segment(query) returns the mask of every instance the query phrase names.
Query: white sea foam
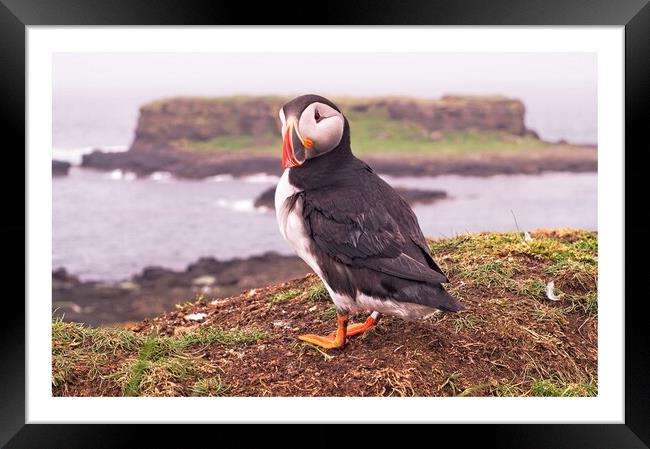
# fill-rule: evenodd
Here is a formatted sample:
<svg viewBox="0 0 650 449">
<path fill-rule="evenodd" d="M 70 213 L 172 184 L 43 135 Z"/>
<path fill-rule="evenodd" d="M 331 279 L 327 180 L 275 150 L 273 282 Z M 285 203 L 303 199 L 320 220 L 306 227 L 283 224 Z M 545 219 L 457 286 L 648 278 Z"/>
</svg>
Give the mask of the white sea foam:
<svg viewBox="0 0 650 449">
<path fill-rule="evenodd" d="M 226 208 L 237 212 L 254 213 L 262 213 L 261 208 L 255 208 L 254 204 L 254 200 L 250 199 L 246 199 L 230 200 L 221 198 L 221 199 L 216 200 L 216 205 L 220 207 Z"/>
<path fill-rule="evenodd" d="M 150 175 L 150 179 L 157 182 L 169 182 L 173 180 L 172 174 L 170 172 L 162 171 L 158 171 L 160 172 L 155 172 Z"/>
<path fill-rule="evenodd" d="M 230 174 L 220 174 L 205 178 L 206 181 L 211 182 L 224 182 L 241 181 L 247 183 L 277 183 L 280 178 L 274 175 L 269 175 L 265 173 L 259 173 L 240 177 L 235 177 Z"/>
<path fill-rule="evenodd" d="M 206 181 L 211 182 L 226 182 L 233 181 L 234 179 L 233 175 L 227 174 L 219 174 L 221 175 L 217 175 L 205 178 Z"/>
<path fill-rule="evenodd" d="M 259 173 L 255 174 L 242 177 L 242 181 L 249 183 L 277 183 L 280 178 L 275 175 L 269 175 L 265 173 Z"/>
<path fill-rule="evenodd" d="M 117 169 L 112 171 L 107 175 L 109 179 L 114 180 L 134 181 L 137 177 L 135 173 L 127 171 L 122 171 L 121 169 Z"/>
<path fill-rule="evenodd" d="M 80 165 L 83 155 L 92 153 L 96 149 L 106 152 L 123 152 L 128 150 L 128 145 L 111 145 L 107 146 L 90 146 L 74 148 L 52 148 L 52 159 L 68 162 L 74 165 Z"/>
</svg>

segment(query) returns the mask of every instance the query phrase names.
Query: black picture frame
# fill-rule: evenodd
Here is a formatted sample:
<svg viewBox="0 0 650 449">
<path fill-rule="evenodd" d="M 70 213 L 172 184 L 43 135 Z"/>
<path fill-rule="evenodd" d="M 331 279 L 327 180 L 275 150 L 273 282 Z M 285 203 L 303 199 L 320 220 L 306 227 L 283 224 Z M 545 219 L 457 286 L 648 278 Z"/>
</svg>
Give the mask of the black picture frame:
<svg viewBox="0 0 650 449">
<path fill-rule="evenodd" d="M 557 0 L 357 1 L 333 2 L 316 14 L 293 2 L 226 2 L 195 0 L 176 1 L 172 0 L 0 0 L 0 95 L 5 150 L 3 156 L 7 169 L 1 178 L 4 206 L 0 229 L 3 236 L 5 286 L 14 286 L 15 294 L 6 294 L 2 309 L 4 318 L 0 326 L 0 446 L 10 448 L 133 447 L 140 438 L 153 444 L 152 434 L 165 437 L 164 445 L 188 444 L 192 438 L 215 435 L 211 427 L 203 426 L 185 431 L 165 430 L 160 426 L 90 425 L 50 425 L 26 424 L 25 405 L 25 307 L 20 298 L 26 298 L 25 248 L 17 236 L 25 234 L 27 220 L 25 204 L 16 192 L 18 186 L 26 186 L 25 154 L 17 150 L 25 147 L 26 27 L 36 25 L 427 25 L 606 25 L 625 26 L 625 143 L 632 151 L 625 153 L 625 230 L 631 244 L 625 243 L 625 295 L 628 299 L 625 317 L 625 424 L 499 425 L 465 425 L 462 430 L 449 424 L 434 429 L 464 442 L 504 448 L 647 448 L 650 444 L 650 342 L 647 331 L 647 315 L 640 311 L 649 298 L 632 293 L 644 291 L 642 283 L 647 276 L 647 265 L 633 260 L 634 255 L 646 254 L 649 223 L 645 209 L 637 212 L 636 205 L 643 204 L 645 181 L 641 171 L 647 166 L 648 150 L 641 145 L 646 134 L 650 92 L 650 7 L 647 0 Z M 263 436 L 274 439 L 274 432 L 266 426 Z M 448 439 L 439 437 L 442 445 Z"/>
</svg>

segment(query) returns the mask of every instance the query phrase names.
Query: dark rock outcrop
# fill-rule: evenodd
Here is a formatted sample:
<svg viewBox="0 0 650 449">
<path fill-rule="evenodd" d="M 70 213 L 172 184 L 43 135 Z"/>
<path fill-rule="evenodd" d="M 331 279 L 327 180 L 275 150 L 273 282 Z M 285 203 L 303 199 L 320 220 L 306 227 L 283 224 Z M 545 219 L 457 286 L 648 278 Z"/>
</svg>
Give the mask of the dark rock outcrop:
<svg viewBox="0 0 650 449">
<path fill-rule="evenodd" d="M 265 207 L 269 209 L 274 210 L 275 206 L 275 193 L 276 187 L 271 187 L 262 193 L 255 199 L 254 206 L 257 208 L 261 207 Z"/>
<path fill-rule="evenodd" d="M 447 198 L 447 194 L 445 191 L 437 190 L 409 189 L 398 187 L 394 189 L 411 205 L 418 204 L 431 204 L 437 201 Z"/>
<path fill-rule="evenodd" d="M 558 147 L 547 150 L 526 152 L 525 154 L 484 154 L 459 156 L 397 157 L 364 157 L 365 161 L 379 173 L 394 176 L 433 176 L 450 175 L 473 176 L 490 176 L 502 174 L 536 174 L 555 171 L 580 173 L 597 171 L 597 147 L 579 147 L 562 148 Z M 252 155 L 217 154 L 203 157 L 198 155 L 176 154 L 172 152 L 155 152 L 140 154 L 134 152 L 116 153 L 105 153 L 96 151 L 83 157 L 82 166 L 101 170 L 109 170 L 120 169 L 133 172 L 140 176 L 145 176 L 157 171 L 167 171 L 180 178 L 199 179 L 222 174 L 229 174 L 237 177 L 260 173 L 275 175 L 281 174 L 279 157 Z"/>
<path fill-rule="evenodd" d="M 266 253 L 245 259 L 237 259 L 221 261 L 211 257 L 202 258 L 187 267 L 185 271 L 175 271 L 160 267 L 147 267 L 140 273 L 127 280 L 119 282 L 82 281 L 77 277 L 68 273 L 63 267 L 52 272 L 53 290 L 53 315 L 62 317 L 64 320 L 81 322 L 91 325 L 101 325 L 131 321 L 136 321 L 155 316 L 174 309 L 175 305 L 196 299 L 200 294 L 211 300 L 238 294 L 243 290 L 285 281 L 302 276 L 310 271 L 306 264 L 299 258 L 292 256 L 285 256 L 274 253 Z"/>
<path fill-rule="evenodd" d="M 411 205 L 418 204 L 430 204 L 442 199 L 448 198 L 446 192 L 438 190 L 431 190 L 411 189 L 396 187 L 395 190 L 399 194 Z M 275 187 L 271 187 L 258 196 L 254 202 L 255 207 L 265 207 L 274 211 L 275 193 Z"/>
<path fill-rule="evenodd" d="M 185 98 L 184 97 L 155 101 L 141 107 L 134 140 L 130 151 L 161 151 L 182 145 L 182 140 L 203 141 L 217 137 L 230 136 L 276 134 L 279 130 L 278 110 L 285 101 L 280 97 L 232 97 L 210 98 Z"/>
<path fill-rule="evenodd" d="M 169 172 L 180 178 L 198 179 L 223 174 L 229 174 L 235 176 L 242 176 L 259 173 L 280 174 L 281 169 L 278 157 L 225 154 L 215 154 L 205 155 L 171 150 L 146 152 L 138 151 L 129 151 L 121 153 L 104 152 L 97 150 L 82 157 L 82 166 L 100 170 L 112 170 L 119 169 L 132 172 L 139 176 L 145 176 L 154 172 L 163 171 Z"/>
<path fill-rule="evenodd" d="M 56 160 L 52 160 L 52 172 L 53 176 L 67 176 L 71 165 L 69 162 L 62 161 Z"/>
<path fill-rule="evenodd" d="M 598 167 L 597 152 L 596 147 L 586 148 L 571 147 L 569 148 L 558 147 L 545 150 L 541 150 L 519 154 L 483 154 L 442 157 L 415 157 L 396 161 L 394 158 L 367 158 L 367 162 L 379 173 L 395 176 L 430 176 L 455 175 L 483 177 L 487 176 L 525 174 L 535 175 L 547 172 L 570 172 L 575 173 L 596 172 Z"/>
<path fill-rule="evenodd" d="M 362 101 L 357 101 L 349 105 L 350 110 L 357 112 L 367 112 L 375 110 L 385 111 L 390 119 L 403 120 L 418 124 L 430 131 L 443 131 L 469 129 L 477 129 L 483 131 L 502 131 L 521 136 L 527 133 L 524 121 L 525 108 L 522 102 L 518 100 L 502 97 L 456 96 L 448 95 L 436 100 L 429 100 L 402 98 L 392 98 Z"/>
</svg>

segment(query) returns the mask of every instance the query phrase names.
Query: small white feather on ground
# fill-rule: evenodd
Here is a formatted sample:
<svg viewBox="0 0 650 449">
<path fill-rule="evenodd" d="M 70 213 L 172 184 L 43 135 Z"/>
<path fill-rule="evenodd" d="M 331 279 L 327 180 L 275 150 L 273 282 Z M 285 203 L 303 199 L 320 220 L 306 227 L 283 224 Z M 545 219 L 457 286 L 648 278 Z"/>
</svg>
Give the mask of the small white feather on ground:
<svg viewBox="0 0 650 449">
<path fill-rule="evenodd" d="M 550 281 L 546 286 L 546 298 L 552 301 L 558 301 L 561 299 L 560 298 L 556 296 L 554 290 L 555 286 L 554 281 Z"/>
</svg>

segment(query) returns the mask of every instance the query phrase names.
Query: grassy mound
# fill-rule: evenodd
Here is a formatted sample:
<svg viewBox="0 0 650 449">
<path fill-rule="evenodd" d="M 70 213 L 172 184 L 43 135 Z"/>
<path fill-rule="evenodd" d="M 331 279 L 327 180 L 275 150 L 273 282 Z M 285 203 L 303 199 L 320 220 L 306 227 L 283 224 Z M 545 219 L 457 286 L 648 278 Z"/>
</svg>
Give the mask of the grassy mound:
<svg viewBox="0 0 650 449">
<path fill-rule="evenodd" d="M 495 131 L 463 130 L 440 132 L 429 132 L 418 124 L 379 117 L 351 113 L 349 120 L 353 127 L 351 135 L 352 147 L 355 153 L 360 156 L 373 155 L 398 155 L 403 154 L 422 155 L 435 154 L 439 156 L 458 155 L 481 153 L 516 153 L 521 151 L 528 152 L 537 150 L 556 149 L 560 147 L 542 141 L 531 136 L 516 136 L 505 132 Z M 239 152 L 268 155 L 277 155 L 280 138 L 279 133 L 258 135 L 221 136 L 204 141 L 182 139 L 174 142 L 175 146 L 187 151 L 203 153 L 224 152 Z"/>
<path fill-rule="evenodd" d="M 128 395 L 173 396 L 590 396 L 597 395 L 597 233 L 562 230 L 534 232 L 531 241 L 516 233 L 483 233 L 429 242 L 435 257 L 450 279 L 449 290 L 469 308 L 460 314 L 438 314 L 424 320 L 408 322 L 386 316 L 370 333 L 351 339 L 343 350 L 324 351 L 296 340 L 303 333 L 329 333 L 335 327 L 333 305 L 317 276 L 312 275 L 280 285 L 251 290 L 234 297 L 211 301 L 204 298 L 178 306 L 177 310 L 126 329 L 87 327 L 76 323 L 53 322 L 52 394 L 60 396 L 108 396 Z M 548 300 L 547 284 L 553 280 L 556 301 Z"/>
<path fill-rule="evenodd" d="M 542 141 L 526 129 L 524 123 L 525 107 L 521 101 L 499 96 L 446 96 L 438 99 L 423 99 L 400 97 L 353 98 L 345 97 L 334 99 L 350 122 L 352 147 L 356 154 L 364 155 L 460 155 L 478 153 L 507 153 L 565 148 L 569 145 L 553 145 Z M 156 149 L 168 147 L 193 153 L 235 153 L 277 155 L 280 140 L 277 110 L 291 98 L 271 96 L 235 96 L 214 98 L 182 97 L 157 100 L 142 107 L 134 144 L 135 148 L 150 147 Z"/>
</svg>

